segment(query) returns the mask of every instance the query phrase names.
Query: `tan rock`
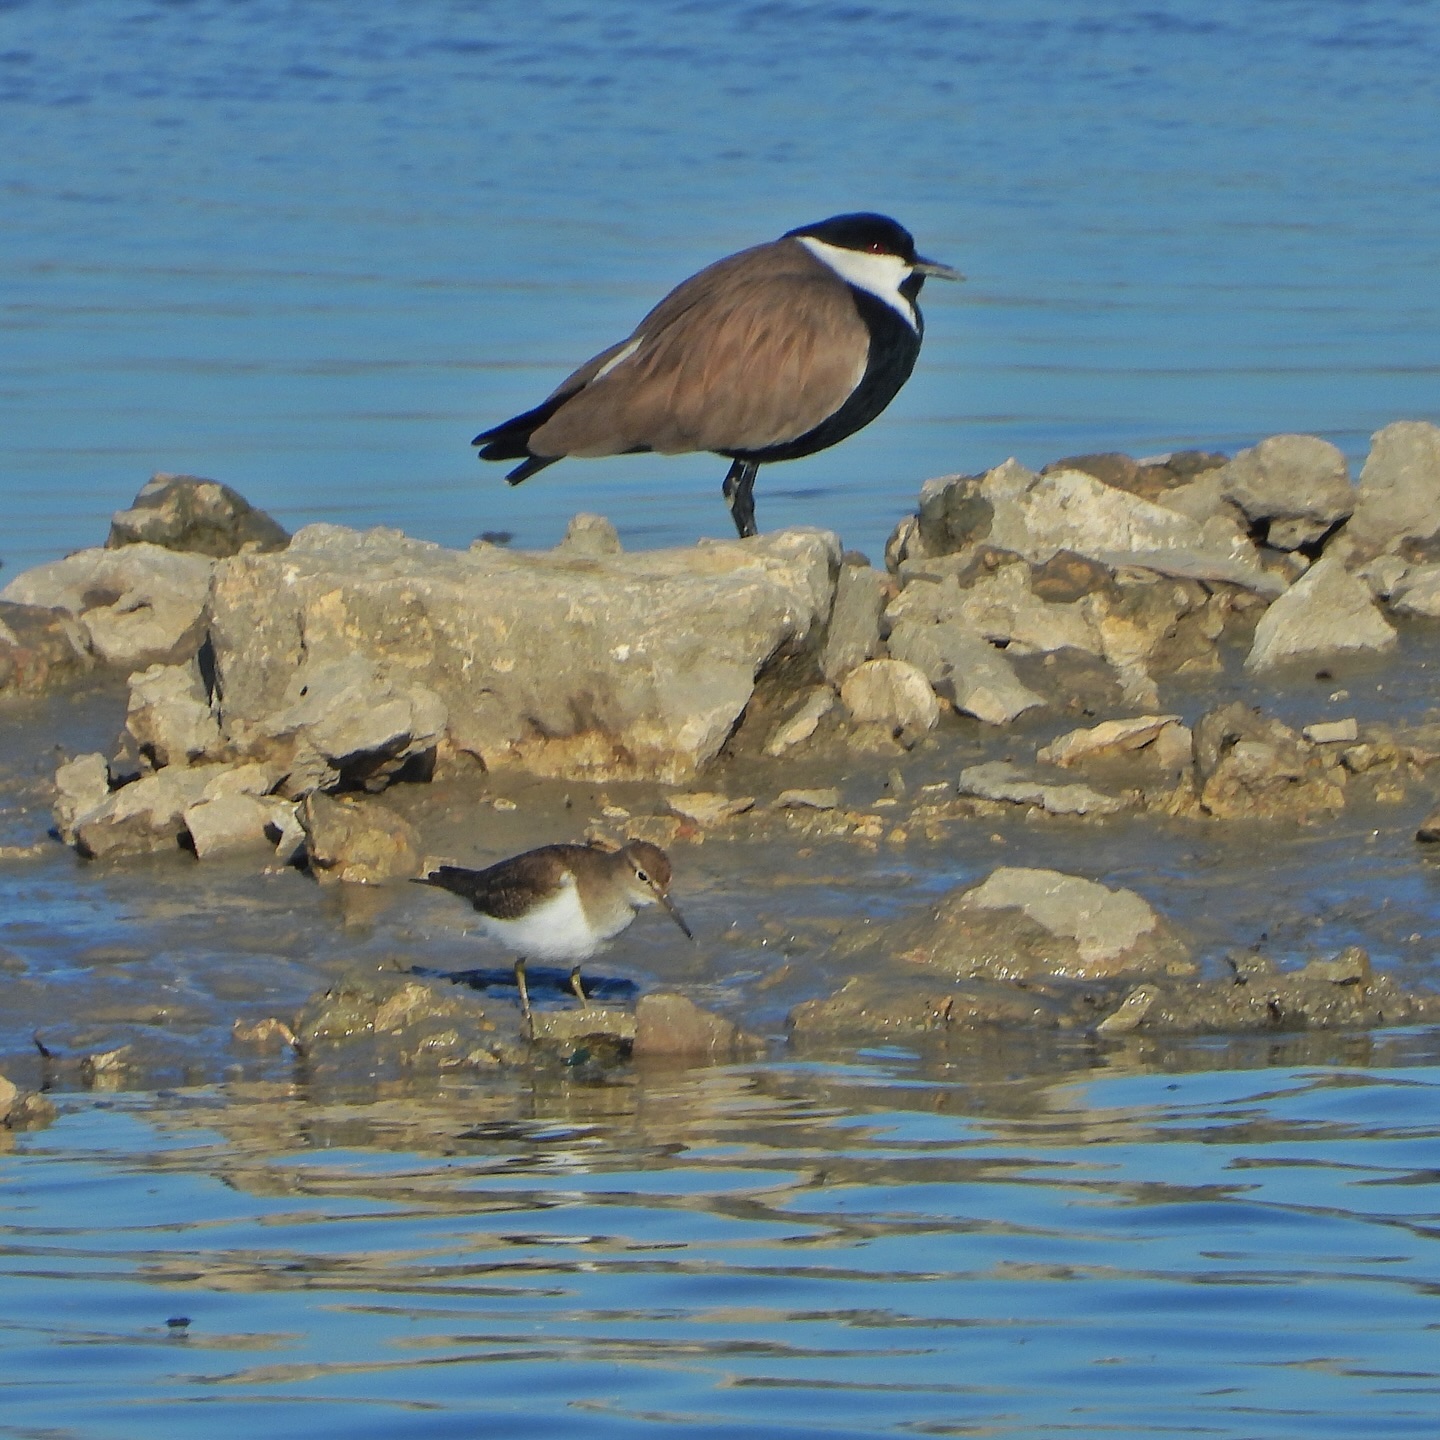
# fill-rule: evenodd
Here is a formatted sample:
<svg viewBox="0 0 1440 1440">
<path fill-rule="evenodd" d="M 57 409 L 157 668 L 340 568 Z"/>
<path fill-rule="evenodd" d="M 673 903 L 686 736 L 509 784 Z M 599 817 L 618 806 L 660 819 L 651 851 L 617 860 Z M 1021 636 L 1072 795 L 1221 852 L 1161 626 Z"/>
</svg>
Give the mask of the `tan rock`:
<svg viewBox="0 0 1440 1440">
<path fill-rule="evenodd" d="M 841 698 L 854 721 L 859 724 L 876 723 L 897 730 L 928 731 L 938 723 L 940 713 L 938 700 L 925 674 L 915 665 L 892 659 L 866 661 L 850 672 L 841 688 Z"/>
</svg>

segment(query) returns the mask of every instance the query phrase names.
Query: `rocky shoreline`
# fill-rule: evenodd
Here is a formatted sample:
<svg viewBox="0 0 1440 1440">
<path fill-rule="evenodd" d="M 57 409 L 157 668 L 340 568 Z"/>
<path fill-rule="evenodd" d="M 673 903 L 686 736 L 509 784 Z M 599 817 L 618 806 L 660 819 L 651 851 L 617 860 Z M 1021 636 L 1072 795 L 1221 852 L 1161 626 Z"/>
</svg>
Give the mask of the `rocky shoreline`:
<svg viewBox="0 0 1440 1440">
<path fill-rule="evenodd" d="M 1322 827 L 1354 804 L 1382 804 L 1431 783 L 1440 731 L 1424 714 L 1379 721 L 1344 713 L 1344 688 L 1300 726 L 1233 699 L 1197 708 L 1193 699 L 1241 653 L 1243 672 L 1279 687 L 1393 653 L 1403 629 L 1440 617 L 1440 427 L 1400 421 L 1379 432 L 1356 483 L 1337 448 L 1316 437 L 1277 435 L 1231 458 L 1196 451 L 1139 461 L 1120 455 L 1075 456 L 1033 473 L 1012 460 L 984 474 L 931 480 L 889 541 L 882 570 L 818 528 L 627 555 L 608 521 L 579 515 L 556 550 L 521 554 L 483 541 L 457 552 L 390 531 L 311 525 L 293 537 L 216 481 L 158 475 L 114 521 L 106 545 L 18 575 L 0 593 L 0 695 L 36 697 L 100 673 L 123 678 L 128 696 L 115 749 L 70 756 L 55 773 L 55 834 L 96 864 L 171 851 L 305 868 L 322 884 L 381 885 L 417 874 L 434 842 L 396 800 L 429 786 L 481 796 L 465 863 L 498 858 L 484 815 L 508 802 L 495 788 L 507 775 L 644 790 L 645 802 L 534 816 L 540 839 L 639 837 L 669 847 L 683 876 L 685 848 L 705 842 L 893 847 L 1017 812 L 1078 827 L 1154 822 Z M 1140 897 L 1075 875 L 1012 864 L 912 915 L 834 941 L 847 980 L 791 1010 L 794 1037 L 903 1036 L 984 1024 L 1076 1027 L 1098 1036 L 1407 1024 L 1434 1018 L 1440 1002 L 1347 950 L 1283 972 L 1241 957 L 1208 974 Z M 526 1054 L 490 997 L 414 974 L 378 990 L 372 977 L 320 991 L 304 1013 L 243 1021 L 239 1044 L 283 1043 L 303 1052 L 385 1034 L 417 1064 L 491 1066 Z M 713 1057 L 747 1050 L 743 1027 L 700 1014 L 681 997 L 645 996 L 646 1004 L 547 1013 L 541 1043 Z M 889 804 L 848 805 L 842 778 L 859 770 L 887 789 Z M 1165 943 L 1114 947 L 1141 908 Z"/>
</svg>

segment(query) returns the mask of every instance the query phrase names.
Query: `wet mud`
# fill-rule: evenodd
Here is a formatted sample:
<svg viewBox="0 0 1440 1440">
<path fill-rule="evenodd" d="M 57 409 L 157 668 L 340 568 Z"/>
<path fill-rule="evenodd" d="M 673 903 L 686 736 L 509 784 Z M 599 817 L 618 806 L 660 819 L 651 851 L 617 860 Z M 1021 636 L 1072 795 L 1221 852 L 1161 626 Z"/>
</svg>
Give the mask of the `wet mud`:
<svg viewBox="0 0 1440 1440">
<path fill-rule="evenodd" d="M 1087 718 L 1053 715 L 998 731 L 951 713 L 926 736 L 866 749 L 838 731 L 784 756 L 766 755 L 745 729 L 702 779 L 711 806 L 652 782 L 593 784 L 489 774 L 457 761 L 424 783 L 390 785 L 383 803 L 414 831 L 426 857 L 479 865 L 546 841 L 643 835 L 667 846 L 696 945 L 647 914 L 586 968 L 593 1008 L 580 1008 L 562 971 L 530 970 L 538 1020 L 531 1034 L 520 1018 L 507 954 L 468 933 L 469 910 L 454 899 L 403 882 L 323 883 L 297 867 L 171 852 L 99 863 L 80 859 L 51 834 L 54 763 L 66 755 L 111 747 L 123 713 L 120 690 L 95 684 L 41 700 L 7 701 L 0 789 L 5 917 L 0 930 L 0 1069 L 24 1090 L 123 1089 L 223 1083 L 425 1087 L 487 1073 L 553 1068 L 599 1077 L 635 1066 L 759 1055 L 844 1057 L 875 1044 L 1012 1066 L 1017 1046 L 1043 1070 L 1045 1054 L 1156 1054 L 1168 1047 L 1316 1043 L 1330 1055 L 1369 1045 L 1375 1028 L 1434 1020 L 1437 863 L 1415 833 L 1434 806 L 1440 775 L 1430 689 L 1440 646 L 1425 629 L 1405 629 L 1395 655 L 1256 682 L 1227 649 L 1223 674 L 1170 686 L 1166 704 L 1191 725 L 1227 701 L 1242 701 L 1297 728 L 1354 716 L 1366 764 L 1327 763 L 1346 793 L 1343 809 L 1276 818 L 1215 819 L 1173 800 L 1187 782 L 1134 761 L 1135 805 L 1107 815 L 1077 815 L 959 793 L 961 772 L 996 761 L 1032 766 L 1037 751 Z M 1017 973 L 916 960 L 915 937 L 954 896 L 1005 867 L 1060 871 L 1140 896 L 1174 939 L 1167 963 L 1103 973 Z M 690 1045 L 635 1045 L 638 1002 L 670 994 L 721 1025 Z M 1125 763 L 1090 775 L 1114 792 Z"/>
</svg>

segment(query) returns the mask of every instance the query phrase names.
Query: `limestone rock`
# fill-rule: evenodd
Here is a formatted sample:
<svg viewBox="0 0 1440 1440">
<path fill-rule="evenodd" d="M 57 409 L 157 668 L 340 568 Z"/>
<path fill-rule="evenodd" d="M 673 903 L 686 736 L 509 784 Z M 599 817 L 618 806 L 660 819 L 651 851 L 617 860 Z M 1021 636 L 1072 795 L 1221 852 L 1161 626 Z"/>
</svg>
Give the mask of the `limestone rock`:
<svg viewBox="0 0 1440 1440">
<path fill-rule="evenodd" d="M 1355 509 L 1356 497 L 1344 454 L 1333 444 L 1315 436 L 1284 434 L 1269 437 L 1252 448 L 1241 451 L 1219 472 L 1224 494 L 1239 507 L 1250 521 L 1266 524 L 1266 542 L 1277 549 L 1292 550 L 1318 539 Z"/>
<path fill-rule="evenodd" d="M 1366 583 L 1347 571 L 1340 555 L 1326 554 L 1283 595 L 1272 603 L 1256 627 L 1253 646 L 1244 664 L 1248 670 L 1264 670 L 1297 659 L 1328 655 L 1345 651 L 1387 651 L 1397 643 L 1397 634 L 1380 612 Z"/>
<path fill-rule="evenodd" d="M 922 488 L 920 534 L 926 555 L 962 549 L 979 541 L 1017 553 L 1033 564 L 1043 564 L 1060 550 L 1069 550 L 1110 566 L 1133 565 L 1202 580 L 1224 581 L 1273 594 L 1284 586 L 1261 567 L 1258 553 L 1246 537 L 1217 515 L 1202 523 L 1178 511 L 1107 484 L 1092 475 L 1073 469 L 1054 470 L 1040 477 L 1012 460 L 980 477 L 949 477 Z"/>
<path fill-rule="evenodd" d="M 80 817 L 98 809 L 108 800 L 110 793 L 108 767 L 105 757 L 97 752 L 76 757 L 58 767 L 55 777 L 57 796 L 53 809 L 57 831 L 66 844 L 74 843 L 76 823 Z"/>
<path fill-rule="evenodd" d="M 841 688 L 841 698 L 854 721 L 859 724 L 879 724 L 896 731 L 925 732 L 935 727 L 939 718 L 939 703 L 924 673 L 914 665 L 898 659 L 878 659 L 865 662 L 850 672 Z"/>
<path fill-rule="evenodd" d="M 1394 550 L 1404 539 L 1428 540 L 1440 533 L 1440 426 L 1424 421 L 1399 421 L 1385 427 L 1372 437 L 1372 447 L 1359 479 L 1356 508 L 1346 531 L 1359 545 L 1373 551 Z"/>
<path fill-rule="evenodd" d="M 494 769 L 523 767 L 548 776 L 683 780 L 716 755 L 750 700 L 758 675 L 771 663 L 815 645 L 830 613 L 840 555 L 839 541 L 826 531 L 794 530 L 748 540 L 600 558 L 516 553 L 487 545 L 459 553 L 382 530 L 361 534 L 332 525 L 302 529 L 283 554 L 244 554 L 219 563 L 214 584 L 212 632 L 226 727 L 258 726 L 282 704 L 300 669 L 360 657 L 397 690 L 423 686 L 445 706 L 447 743 Z"/>
<path fill-rule="evenodd" d="M 562 539 L 557 546 L 555 553 L 577 558 L 589 557 L 598 559 L 622 554 L 623 548 L 616 528 L 606 517 L 581 511 L 573 516 Z"/>
<path fill-rule="evenodd" d="M 764 754 L 774 757 L 808 739 L 814 734 L 820 723 L 836 704 L 836 694 L 827 686 L 816 686 L 803 693 L 800 702 L 785 719 L 775 726 L 764 746 Z"/>
<path fill-rule="evenodd" d="M 288 830 L 295 813 L 295 804 L 276 797 L 259 797 L 243 793 L 230 793 L 203 800 L 185 810 L 182 819 L 196 854 L 201 859 L 245 849 L 274 849 L 276 840 Z"/>
<path fill-rule="evenodd" d="M 755 804 L 755 796 L 731 797 L 714 792 L 692 792 L 669 795 L 666 802 L 672 811 L 704 828 L 710 828 L 751 810 Z"/>
<path fill-rule="evenodd" d="M 7 585 L 0 599 L 61 610 L 76 618 L 85 648 L 103 663 L 128 672 L 156 664 L 176 663 L 195 654 L 203 634 L 207 595 L 214 561 L 202 556 L 178 553 L 152 544 L 134 544 L 116 550 L 88 549 L 22 573 Z"/>
<path fill-rule="evenodd" d="M 635 1007 L 634 1055 L 638 1058 L 664 1058 L 678 1060 L 725 1062 L 736 1058 L 737 1052 L 754 1047 L 732 1021 L 700 1007 L 680 994 L 658 992 L 641 996 Z"/>
<path fill-rule="evenodd" d="M 415 758 L 432 757 L 445 731 L 448 714 L 444 703 L 428 686 L 405 683 L 404 673 L 390 672 L 363 656 L 354 654 L 334 659 L 303 659 L 294 671 L 276 709 L 251 726 L 237 723 L 228 704 L 223 706 L 231 736 L 243 750 L 281 764 L 288 770 L 285 791 L 294 798 L 344 782 L 376 789 Z"/>
<path fill-rule="evenodd" d="M 0 601 L 0 693 L 41 694 L 56 684 L 81 673 L 92 663 L 77 624 L 66 612 L 42 606 Z"/>
<path fill-rule="evenodd" d="M 836 787 L 820 787 L 818 788 L 792 788 L 781 792 L 773 803 L 775 809 L 812 809 L 826 811 L 836 809 L 840 803 L 840 790 Z"/>
<path fill-rule="evenodd" d="M 1195 769 L 1202 811 L 1220 819 L 1288 819 L 1306 822 L 1338 813 L 1345 806 L 1345 792 L 1335 769 L 1327 766 L 1294 731 L 1279 721 L 1237 701 L 1204 715 L 1194 728 Z"/>
<path fill-rule="evenodd" d="M 179 666 L 155 665 L 131 676 L 125 727 L 139 749 L 157 767 L 189 764 L 219 747 L 220 729 L 208 700 L 198 666 L 193 662 Z"/>
<path fill-rule="evenodd" d="M 1043 783 L 1010 762 L 994 761 L 961 770 L 958 785 L 960 794 L 1040 808 L 1050 814 L 1101 816 L 1114 814 L 1128 808 L 1126 801 L 1097 791 L 1081 783 L 1053 785 Z"/>
<path fill-rule="evenodd" d="M 217 558 L 236 554 L 247 547 L 266 551 L 281 550 L 289 543 L 289 533 L 268 515 L 252 506 L 238 492 L 218 482 L 198 477 L 159 472 L 138 493 L 130 509 L 114 514 L 106 548 L 147 543 L 178 551 L 193 552 Z"/>
<path fill-rule="evenodd" d="M 1405 568 L 1402 579 L 1392 585 L 1388 592 L 1392 610 L 1399 614 L 1435 619 L 1440 617 L 1440 564 L 1427 564 Z"/>
<path fill-rule="evenodd" d="M 831 684 L 838 684 L 858 665 L 875 656 L 880 647 L 880 620 L 885 608 L 887 585 L 886 576 L 868 566 L 845 564 L 840 569 L 824 647 L 820 657 L 820 671 Z"/>
<path fill-rule="evenodd" d="M 300 814 L 306 831 L 309 867 L 318 880 L 366 884 L 418 874 L 421 850 L 419 834 L 411 824 L 389 807 L 369 798 L 363 802 L 349 796 L 335 798 L 316 792 L 306 797 Z"/>
<path fill-rule="evenodd" d="M 901 622 L 892 631 L 888 642 L 892 657 L 919 667 L 936 691 L 950 700 L 956 709 L 991 725 L 1007 725 L 1030 709 L 1045 705 L 1044 698 L 1020 682 L 1006 656 L 987 640 L 955 623 L 928 623 L 918 620 Z"/>
<path fill-rule="evenodd" d="M 101 804 L 76 817 L 73 824 L 74 843 L 81 854 L 91 858 L 107 858 L 148 853 L 177 847 L 184 828 L 183 813 L 206 796 L 206 787 L 228 768 L 220 764 L 206 764 L 185 768 L 173 765 L 111 792 Z"/>
<path fill-rule="evenodd" d="M 1147 902 L 1130 890 L 1115 890 L 1077 876 L 1041 869 L 1001 867 L 979 886 L 946 895 L 925 920 L 902 925 L 890 941 L 904 960 L 961 977 L 980 976 L 992 979 L 1025 980 L 1041 977 L 1095 979 L 1124 974 L 1185 974 L 1194 971 L 1186 948 Z"/>
<path fill-rule="evenodd" d="M 1037 752 L 1037 760 L 1065 768 L 1133 752 L 1154 746 L 1164 752 L 1166 760 L 1172 763 L 1188 763 L 1191 755 L 1191 734 L 1177 715 L 1147 715 L 1125 719 L 1107 721 L 1093 727 L 1076 729 L 1068 732 Z"/>
<path fill-rule="evenodd" d="M 1302 728 L 1303 738 L 1313 744 L 1353 743 L 1359 739 L 1359 728 L 1357 720 L 1353 717 L 1345 719 L 1313 723 Z"/>
</svg>

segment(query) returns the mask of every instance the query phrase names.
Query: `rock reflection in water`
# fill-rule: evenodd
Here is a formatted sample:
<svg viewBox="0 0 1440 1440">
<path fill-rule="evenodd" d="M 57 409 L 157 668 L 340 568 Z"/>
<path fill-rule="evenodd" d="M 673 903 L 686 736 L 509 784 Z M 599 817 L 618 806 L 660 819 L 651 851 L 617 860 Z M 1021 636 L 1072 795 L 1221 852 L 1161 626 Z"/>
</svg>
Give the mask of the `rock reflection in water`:
<svg viewBox="0 0 1440 1440">
<path fill-rule="evenodd" d="M 1115 1049 L 1097 1070 L 1080 1041 L 1038 1056 L 1035 1037 L 967 1043 L 928 1056 L 679 1071 L 639 1066 L 584 1085 L 561 1067 L 518 1080 L 385 1083 L 368 1089 L 257 1083 L 146 1100 L 70 1098 L 56 1127 L 21 1137 L 9 1165 L 0 1298 L 0 1347 L 14 1351 L 0 1433 L 111 1433 L 109 1415 L 158 1437 L 187 1432 L 201 1401 L 207 1425 L 268 1434 L 447 1435 L 489 1424 L 509 1433 L 996 1434 L 1410 1435 L 1440 1386 L 1425 1328 L 1433 1320 L 1435 1037 L 1398 1033 Z"/>
</svg>

